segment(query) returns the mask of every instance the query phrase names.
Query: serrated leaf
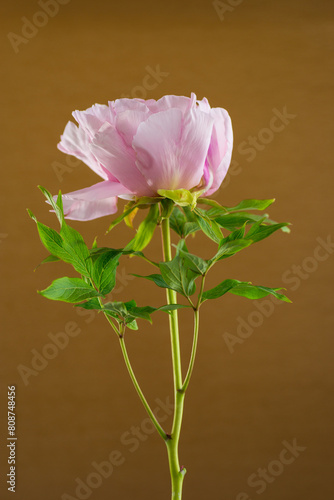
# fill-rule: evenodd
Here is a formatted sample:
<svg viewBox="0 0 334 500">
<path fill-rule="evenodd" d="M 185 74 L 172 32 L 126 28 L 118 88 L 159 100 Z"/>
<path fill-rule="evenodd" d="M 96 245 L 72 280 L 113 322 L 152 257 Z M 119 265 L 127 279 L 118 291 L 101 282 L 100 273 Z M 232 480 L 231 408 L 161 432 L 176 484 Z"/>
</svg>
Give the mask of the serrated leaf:
<svg viewBox="0 0 334 500">
<path fill-rule="evenodd" d="M 76 303 L 95 297 L 99 295 L 97 291 L 89 284 L 87 284 L 84 280 L 79 278 L 75 278 L 63 277 L 52 282 L 52 284 L 45 290 L 38 292 L 43 296 L 49 299 L 54 300 L 58 300 L 72 303 Z"/>
<path fill-rule="evenodd" d="M 124 249 L 126 251 L 140 251 L 144 249 L 148 245 L 152 238 L 157 225 L 159 214 L 159 209 L 158 204 L 153 204 L 151 207 L 147 216 L 142 222 L 139 226 L 138 230 L 136 235 Z"/>
</svg>

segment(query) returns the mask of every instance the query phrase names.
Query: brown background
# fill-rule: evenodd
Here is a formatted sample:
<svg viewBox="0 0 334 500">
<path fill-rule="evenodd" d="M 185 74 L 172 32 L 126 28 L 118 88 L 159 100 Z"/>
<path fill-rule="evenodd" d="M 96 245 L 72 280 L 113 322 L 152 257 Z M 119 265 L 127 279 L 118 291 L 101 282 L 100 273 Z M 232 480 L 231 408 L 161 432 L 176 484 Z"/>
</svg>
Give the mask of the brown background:
<svg viewBox="0 0 334 500">
<path fill-rule="evenodd" d="M 1 499 L 13 498 L 6 490 L 6 385 L 17 384 L 17 500 L 59 500 L 65 492 L 75 497 L 75 478 L 85 479 L 93 470 L 91 463 L 105 461 L 112 450 L 120 450 L 125 461 L 89 496 L 92 500 L 169 499 L 169 480 L 164 445 L 151 433 L 133 454 L 120 440 L 123 433 L 142 423 L 146 416 L 127 376 L 116 337 L 101 317 L 80 316 L 70 305 L 48 301 L 35 293 L 69 268 L 54 264 L 32 271 L 46 254 L 39 241 L 35 226 L 24 211 L 29 206 L 43 222 L 56 227 L 55 217 L 49 213 L 36 186 L 41 183 L 54 193 L 60 188 L 65 192 L 87 186 L 99 180 L 86 166 L 73 162 L 55 148 L 72 110 L 84 109 L 95 102 L 104 103 L 126 94 L 158 98 L 165 94 L 206 96 L 212 105 L 225 107 L 231 113 L 235 136 L 235 169 L 215 197 L 223 204 L 232 205 L 244 198 L 277 198 L 270 212 L 272 218 L 293 222 L 291 236 L 280 233 L 224 262 L 210 278 L 211 286 L 228 277 L 270 286 L 284 285 L 294 304 L 277 306 L 269 317 L 254 315 L 255 303 L 232 295 L 205 305 L 202 315 L 198 357 L 187 398 L 181 446 L 181 461 L 188 469 L 183 498 L 233 500 L 243 491 L 252 499 L 318 500 L 334 498 L 333 469 L 333 302 L 332 297 L 333 249 L 320 253 L 322 260 L 313 257 L 319 238 L 326 239 L 332 236 L 332 129 L 333 1 L 243 1 L 225 13 L 222 21 L 210 1 L 154 2 L 150 0 L 117 2 L 72 0 L 15 53 L 6 33 L 21 34 L 24 16 L 30 20 L 40 8 L 36 1 L 2 2 L 2 36 L 1 91 L 2 107 L 1 258 L 2 267 L 1 328 Z M 171 365 L 166 315 L 157 313 L 153 326 L 141 323 L 141 331 L 128 333 L 128 348 L 137 373 L 149 400 L 165 400 L 171 392 Z M 144 262 L 124 260 L 120 268 L 120 280 L 115 300 L 136 298 L 140 305 L 165 303 L 164 292 L 150 283 L 131 280 L 130 272 L 151 272 Z M 19 364 L 31 368 L 32 348 L 40 352 L 51 341 L 47 334 L 61 332 L 74 320 L 81 332 L 25 385 L 18 371 Z M 246 483 L 249 476 L 278 458 L 285 440 L 294 441 L 306 448 L 260 495 Z M 275 109 L 296 115 L 251 161 L 241 144 L 251 136 L 269 137 L 263 129 L 268 127 Z M 133 235 L 123 226 L 105 238 L 108 217 L 87 224 L 73 223 L 90 243 L 97 234 L 101 245 L 121 246 Z M 227 332 L 237 336 L 238 317 L 261 323 L 230 352 L 225 340 Z M 141 89 L 149 65 L 167 73 L 154 89 Z M 181 317 L 185 361 L 189 354 L 192 325 L 184 313 Z M 160 259 L 160 239 L 157 233 L 148 254 L 155 259 Z M 208 257 L 212 246 L 198 237 L 197 249 Z M 72 167 L 57 179 L 54 162 Z M 302 278 L 296 278 L 297 266 L 304 266 Z"/>
</svg>

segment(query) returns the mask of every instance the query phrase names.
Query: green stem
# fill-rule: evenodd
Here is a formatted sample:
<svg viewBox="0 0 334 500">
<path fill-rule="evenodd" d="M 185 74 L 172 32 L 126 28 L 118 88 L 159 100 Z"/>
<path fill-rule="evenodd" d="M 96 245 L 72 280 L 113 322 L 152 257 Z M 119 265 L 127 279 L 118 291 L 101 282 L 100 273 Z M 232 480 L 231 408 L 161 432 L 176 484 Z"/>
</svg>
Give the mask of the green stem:
<svg viewBox="0 0 334 500">
<path fill-rule="evenodd" d="M 193 369 L 195 360 L 198 342 L 199 324 L 199 309 L 201 302 L 203 292 L 204 288 L 205 277 L 203 276 L 202 278 L 200 291 L 198 297 L 197 305 L 194 309 L 194 332 L 192 348 L 190 360 L 186 376 L 182 387 L 182 391 L 185 392 L 189 384 Z"/>
<path fill-rule="evenodd" d="M 177 310 L 173 310 L 170 316 L 170 328 L 173 370 L 174 392 L 174 416 L 172 430 L 171 434 L 166 442 L 167 448 L 171 479 L 172 493 L 172 500 L 181 500 L 182 496 L 182 489 L 183 481 L 186 469 L 180 468 L 178 452 L 178 448 L 183 414 L 184 398 L 185 394 L 182 387 L 182 373 L 178 321 L 178 315 Z M 172 260 L 171 244 L 169 219 L 163 219 L 161 224 L 162 232 L 162 237 L 164 260 L 168 261 Z M 166 291 L 168 304 L 177 304 L 177 295 L 175 291 L 168 289 Z"/>
<path fill-rule="evenodd" d="M 157 420 L 146 399 L 140 387 L 133 370 L 128 355 L 123 335 L 119 335 L 120 345 L 126 366 L 128 370 L 130 377 L 137 392 L 144 406 L 156 429 L 160 436 L 166 441 L 168 439 L 167 435 L 162 428 Z"/>
<path fill-rule="evenodd" d="M 190 379 L 192 374 L 194 364 L 197 348 L 198 341 L 199 323 L 199 311 L 197 308 L 194 312 L 194 332 L 191 356 L 187 373 L 182 387 L 182 391 L 185 392 L 189 384 Z"/>
<path fill-rule="evenodd" d="M 105 312 L 104 315 L 109 323 L 117 334 L 120 341 L 120 345 L 126 366 L 128 370 L 130 377 L 142 403 L 145 408 L 155 427 L 160 436 L 166 441 L 169 438 L 160 425 L 149 405 L 142 391 L 134 373 L 132 366 L 130 362 L 125 343 L 124 336 L 124 331 L 125 327 L 120 326 L 119 331 L 109 316 Z M 98 297 L 99 302 L 102 309 L 103 309 L 103 305 L 101 299 Z"/>
</svg>

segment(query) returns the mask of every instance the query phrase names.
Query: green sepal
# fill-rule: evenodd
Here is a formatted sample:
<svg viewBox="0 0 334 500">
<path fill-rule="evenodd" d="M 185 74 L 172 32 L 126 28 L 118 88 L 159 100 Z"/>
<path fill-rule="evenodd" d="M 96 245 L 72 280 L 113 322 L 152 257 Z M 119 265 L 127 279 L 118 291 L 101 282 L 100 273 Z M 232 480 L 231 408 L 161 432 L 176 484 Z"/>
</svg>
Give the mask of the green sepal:
<svg viewBox="0 0 334 500">
<path fill-rule="evenodd" d="M 140 251 L 144 249 L 150 242 L 152 238 L 158 222 L 159 213 L 159 209 L 158 204 L 153 204 L 150 209 L 148 214 L 144 220 L 141 223 L 138 228 L 136 236 L 134 237 L 124 249 L 126 251 Z"/>
<path fill-rule="evenodd" d="M 157 191 L 160 196 L 173 200 L 176 205 L 183 206 L 188 206 L 192 209 L 196 207 L 197 201 L 198 198 L 203 191 L 199 191 L 191 192 L 188 190 L 184 189 L 168 190 L 160 189 Z"/>
</svg>

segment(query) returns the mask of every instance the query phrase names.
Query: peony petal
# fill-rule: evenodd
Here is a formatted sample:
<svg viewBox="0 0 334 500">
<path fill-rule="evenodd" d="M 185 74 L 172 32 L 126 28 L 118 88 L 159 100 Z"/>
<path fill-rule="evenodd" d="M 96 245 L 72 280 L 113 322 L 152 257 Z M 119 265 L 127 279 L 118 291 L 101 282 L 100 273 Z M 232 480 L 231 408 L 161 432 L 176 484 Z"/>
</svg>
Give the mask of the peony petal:
<svg viewBox="0 0 334 500">
<path fill-rule="evenodd" d="M 149 115 L 149 109 L 144 110 L 146 111 L 130 110 L 123 111 L 117 114 L 116 119 L 116 128 L 124 140 L 128 147 L 132 147 L 132 142 L 133 138 L 137 131 L 139 124 L 147 119 Z"/>
<path fill-rule="evenodd" d="M 107 179 L 111 177 L 96 159 L 89 149 L 89 140 L 84 130 L 79 128 L 72 122 L 68 122 L 65 128 L 64 132 L 58 145 L 58 149 L 66 154 L 72 155 L 79 159 L 89 166 L 94 172 L 104 179 Z"/>
<path fill-rule="evenodd" d="M 62 195 L 64 209 L 64 213 L 67 219 L 83 221 L 92 220 L 107 215 L 116 213 L 117 209 L 117 196 L 130 194 L 128 190 L 123 186 L 120 183 L 105 181 L 83 189 Z"/>
<path fill-rule="evenodd" d="M 157 101 L 149 100 L 151 101 L 146 101 L 148 107 L 152 113 L 156 113 L 161 111 L 165 111 L 172 108 L 176 108 L 180 109 L 184 113 L 185 113 L 196 106 L 196 96 L 193 92 L 190 98 L 184 96 L 168 95 L 164 96 Z"/>
<path fill-rule="evenodd" d="M 154 190 L 163 189 L 190 189 L 198 185 L 203 175 L 205 160 L 210 142 L 213 120 L 209 115 L 192 108 L 184 117 L 180 109 L 173 108 L 152 115 L 144 122 L 140 124 L 133 141 L 133 146 L 137 153 L 137 163 L 138 167 Z"/>
<path fill-rule="evenodd" d="M 91 150 L 96 158 L 113 174 L 118 181 L 129 189 L 133 193 L 139 196 L 150 196 L 154 194 L 152 190 L 148 185 L 144 177 L 137 168 L 135 162 L 135 153 L 132 148 L 128 147 L 114 126 L 105 124 L 96 135 L 90 146 Z"/>
<path fill-rule="evenodd" d="M 109 101 L 109 106 L 115 114 L 121 113 L 121 112 L 129 110 L 137 111 L 145 113 L 148 111 L 145 100 L 143 100 L 135 98 L 131 99 L 127 98 L 121 98 L 123 99 L 118 99 L 114 101 Z"/>
<path fill-rule="evenodd" d="M 205 195 L 209 195 L 216 191 L 220 186 L 227 173 L 231 160 L 233 145 L 233 133 L 231 120 L 227 111 L 221 108 L 212 108 L 209 115 L 214 119 L 213 131 L 207 159 L 207 167 L 211 172 L 213 176 L 213 182 Z"/>
<path fill-rule="evenodd" d="M 72 114 L 75 119 L 87 134 L 91 140 L 104 123 L 114 123 L 114 115 L 110 107 L 105 105 L 96 104 L 91 107 L 83 111 L 76 110 Z"/>
</svg>

